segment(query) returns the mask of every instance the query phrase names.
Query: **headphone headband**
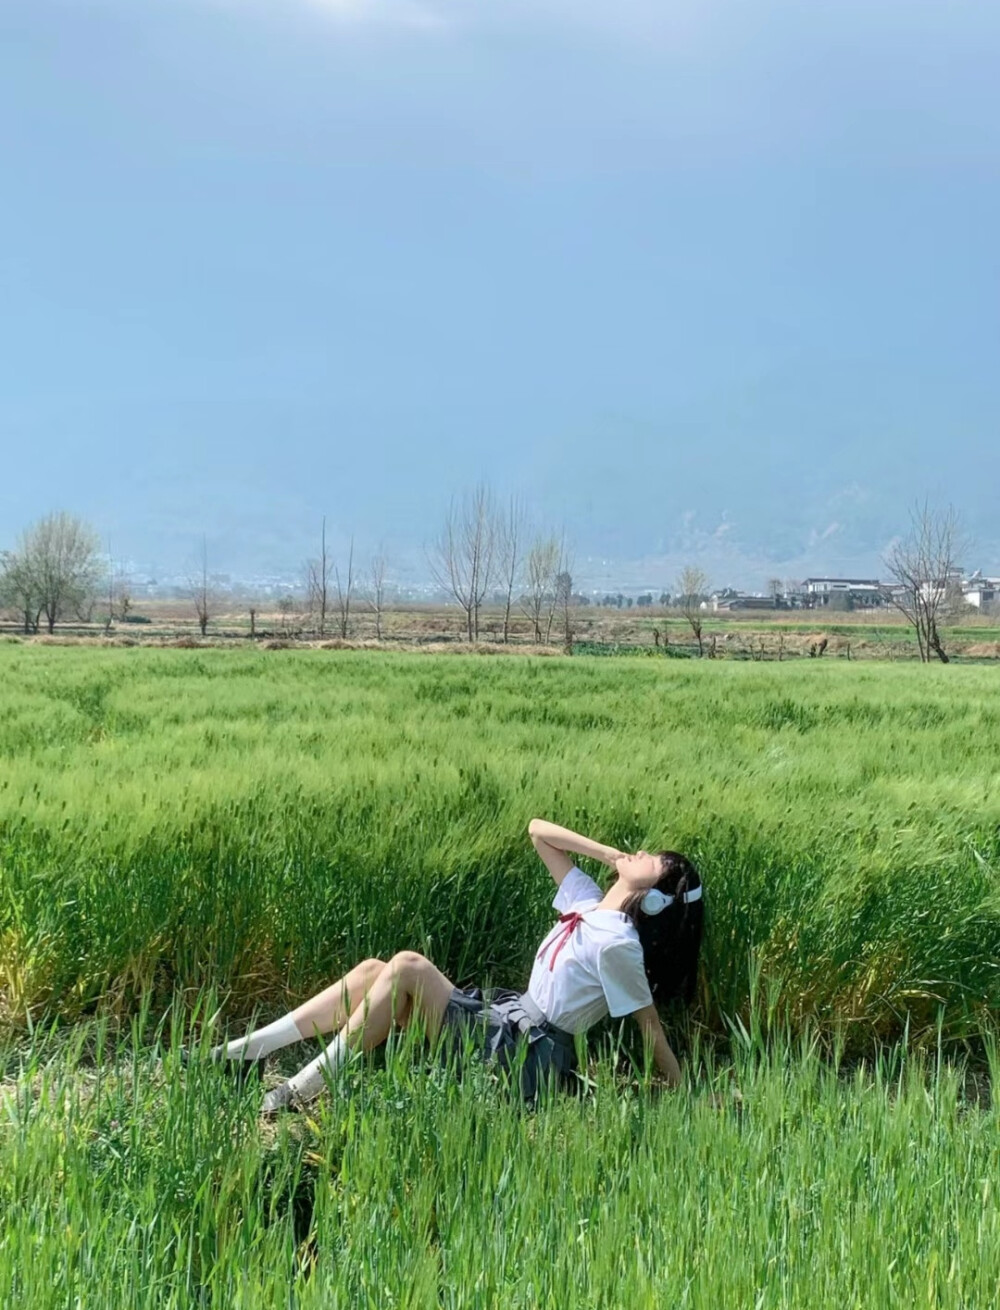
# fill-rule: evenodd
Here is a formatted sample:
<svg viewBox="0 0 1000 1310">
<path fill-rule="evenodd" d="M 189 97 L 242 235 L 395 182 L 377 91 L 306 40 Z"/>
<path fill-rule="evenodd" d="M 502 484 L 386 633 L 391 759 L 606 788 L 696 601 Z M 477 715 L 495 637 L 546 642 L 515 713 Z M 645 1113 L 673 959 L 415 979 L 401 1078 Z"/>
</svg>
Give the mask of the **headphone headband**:
<svg viewBox="0 0 1000 1310">
<path fill-rule="evenodd" d="M 665 893 L 653 887 L 645 894 L 640 903 L 640 909 L 646 916 L 655 916 L 674 904 L 676 896 Z M 686 904 L 692 903 L 702 899 L 702 885 L 698 886 L 682 893 L 682 901 Z"/>
</svg>

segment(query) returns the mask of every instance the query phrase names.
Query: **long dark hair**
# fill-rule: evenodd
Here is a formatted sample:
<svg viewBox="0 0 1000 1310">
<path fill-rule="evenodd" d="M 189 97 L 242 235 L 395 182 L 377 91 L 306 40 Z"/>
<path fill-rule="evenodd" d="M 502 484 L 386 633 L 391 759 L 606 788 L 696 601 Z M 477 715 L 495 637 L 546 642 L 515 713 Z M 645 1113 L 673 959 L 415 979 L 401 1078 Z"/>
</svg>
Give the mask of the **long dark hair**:
<svg viewBox="0 0 1000 1310">
<path fill-rule="evenodd" d="M 654 887 L 665 894 L 675 896 L 674 903 L 655 915 L 644 914 L 640 906 L 646 891 L 635 891 L 622 906 L 622 910 L 636 926 L 643 952 L 645 969 L 654 1002 L 660 1006 L 676 998 L 689 1005 L 694 997 L 704 917 L 704 900 L 685 903 L 684 894 L 701 885 L 701 879 L 693 864 L 682 854 L 671 851 L 659 852 L 664 871 Z"/>
</svg>

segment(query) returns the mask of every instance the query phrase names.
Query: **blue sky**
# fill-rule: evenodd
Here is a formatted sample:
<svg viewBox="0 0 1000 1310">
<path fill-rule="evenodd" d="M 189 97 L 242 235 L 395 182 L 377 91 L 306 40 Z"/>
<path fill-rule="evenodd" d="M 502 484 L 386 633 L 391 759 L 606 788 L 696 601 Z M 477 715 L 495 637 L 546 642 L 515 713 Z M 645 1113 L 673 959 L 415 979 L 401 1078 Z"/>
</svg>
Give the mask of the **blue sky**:
<svg viewBox="0 0 1000 1310">
<path fill-rule="evenodd" d="M 142 567 L 183 571 L 206 538 L 217 569 L 294 568 L 310 550 L 324 512 L 339 545 L 353 532 L 363 553 L 384 539 L 401 572 L 419 572 L 423 543 L 435 535 L 450 496 L 482 478 L 526 497 L 540 525 L 568 528 L 581 575 L 669 585 L 682 562 L 701 561 L 715 581 L 763 586 L 768 576 L 874 567 L 915 496 L 956 503 L 976 544 L 972 563 L 1000 572 L 997 492 L 1000 470 L 1000 125 L 994 85 L 1000 50 L 1000 8 L 984 3 L 753 3 L 365 0 L 6 0 L 0 6 L 0 442 L 0 546 L 52 507 L 79 511 Z"/>
</svg>

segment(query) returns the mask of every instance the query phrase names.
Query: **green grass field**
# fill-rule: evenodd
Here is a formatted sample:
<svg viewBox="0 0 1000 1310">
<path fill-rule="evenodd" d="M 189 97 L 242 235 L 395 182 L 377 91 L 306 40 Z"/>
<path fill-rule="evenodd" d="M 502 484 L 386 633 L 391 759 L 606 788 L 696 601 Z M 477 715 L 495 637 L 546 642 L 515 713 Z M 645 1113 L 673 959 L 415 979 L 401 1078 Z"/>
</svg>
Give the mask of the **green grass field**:
<svg viewBox="0 0 1000 1310">
<path fill-rule="evenodd" d="M 1000 903 L 995 895 L 1000 838 L 1000 707 L 994 670 L 807 663 L 788 667 L 683 661 L 443 658 L 341 652 L 99 651 L 0 647 L 0 983 L 7 1020 L 23 1028 L 29 1014 L 73 1017 L 101 1003 L 127 1013 L 144 991 L 168 1001 L 177 987 L 217 986 L 235 1015 L 312 989 L 358 959 L 411 946 L 425 950 L 458 980 L 524 981 L 535 943 L 549 922 L 550 886 L 524 834 L 531 815 L 549 816 L 626 848 L 672 846 L 692 854 L 704 872 L 711 921 L 700 1015 L 712 1030 L 745 1007 L 754 980 L 795 1025 L 807 1015 L 828 1033 L 846 1024 L 854 1044 L 934 1024 L 943 1004 L 947 1034 L 959 1037 L 983 1007 L 1000 1009 Z"/>
<path fill-rule="evenodd" d="M 993 669 L 814 661 L 780 664 L 647 660 L 442 657 L 355 652 L 99 650 L 2 646 L 0 662 L 0 1304 L 51 1306 L 655 1306 L 991 1305 L 999 1277 L 996 1123 L 988 1092 L 1000 995 L 1000 708 Z M 699 1006 L 674 1037 L 687 1056 L 688 1088 L 655 1097 L 613 1028 L 594 1036 L 590 1095 L 523 1113 L 478 1072 L 458 1084 L 405 1049 L 354 1070 L 348 1094 L 270 1133 L 256 1124 L 257 1092 L 237 1092 L 210 1070 L 180 1072 L 174 1048 L 216 1008 L 235 1026 L 253 1012 L 275 1013 L 366 955 L 421 948 L 457 980 L 523 984 L 538 939 L 551 921 L 551 887 L 524 834 L 537 813 L 623 846 L 679 847 L 703 870 L 709 918 Z"/>
<path fill-rule="evenodd" d="M 182 1076 L 170 1055 L 159 1072 L 147 1039 L 110 1044 L 88 1023 L 67 1048 L 37 1033 L 21 1071 L 21 1091 L 0 1122 L 0 1304 L 36 1307 L 379 1307 L 448 1308 L 697 1307 L 701 1310 L 841 1310 L 845 1307 L 991 1307 L 1000 1277 L 1000 1211 L 996 1208 L 998 1114 L 976 1104 L 953 1069 L 899 1054 L 839 1072 L 807 1048 L 738 1046 L 724 1063 L 704 1053 L 689 1066 L 692 1084 L 669 1096 L 614 1082 L 606 1056 L 588 1098 L 563 1098 L 531 1114 L 519 1110 L 474 1070 L 459 1084 L 398 1051 L 381 1066 L 357 1070 L 336 1098 L 319 1102 L 315 1120 L 290 1119 L 272 1137 L 255 1121 L 259 1093 L 236 1091 L 211 1068 Z"/>
</svg>

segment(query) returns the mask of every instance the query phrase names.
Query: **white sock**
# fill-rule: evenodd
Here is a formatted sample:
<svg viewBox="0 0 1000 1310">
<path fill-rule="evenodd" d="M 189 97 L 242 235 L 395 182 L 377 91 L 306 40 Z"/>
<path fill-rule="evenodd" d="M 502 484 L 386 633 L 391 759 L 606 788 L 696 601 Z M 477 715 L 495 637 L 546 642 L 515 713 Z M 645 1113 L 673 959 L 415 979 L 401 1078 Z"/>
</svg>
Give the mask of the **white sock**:
<svg viewBox="0 0 1000 1310">
<path fill-rule="evenodd" d="M 304 1039 L 291 1014 L 287 1014 L 274 1022 L 230 1043 L 213 1048 L 212 1055 L 217 1058 L 252 1060 L 262 1058 L 274 1051 Z"/>
<path fill-rule="evenodd" d="M 292 1077 L 287 1084 L 298 1100 L 309 1101 L 325 1089 L 327 1078 L 333 1078 L 349 1057 L 349 1050 L 342 1034 L 337 1034 L 323 1053 Z"/>
</svg>

